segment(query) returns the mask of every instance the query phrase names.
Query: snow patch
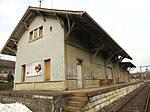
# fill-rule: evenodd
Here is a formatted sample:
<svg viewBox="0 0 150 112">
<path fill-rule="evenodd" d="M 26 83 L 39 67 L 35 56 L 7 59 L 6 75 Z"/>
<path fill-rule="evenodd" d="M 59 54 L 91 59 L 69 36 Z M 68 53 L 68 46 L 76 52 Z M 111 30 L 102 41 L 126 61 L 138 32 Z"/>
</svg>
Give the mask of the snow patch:
<svg viewBox="0 0 150 112">
<path fill-rule="evenodd" d="M 33 112 L 26 107 L 26 106 L 20 103 L 16 102 L 17 103 L 5 104 L 1 104 L 0 102 L 0 112 Z"/>
</svg>

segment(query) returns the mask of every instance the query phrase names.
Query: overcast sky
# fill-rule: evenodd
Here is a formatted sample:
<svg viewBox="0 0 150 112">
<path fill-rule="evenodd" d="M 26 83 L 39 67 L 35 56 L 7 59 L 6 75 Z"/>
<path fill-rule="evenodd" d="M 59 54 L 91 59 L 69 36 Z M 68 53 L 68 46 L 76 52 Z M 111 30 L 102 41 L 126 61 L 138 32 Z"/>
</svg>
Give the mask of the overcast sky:
<svg viewBox="0 0 150 112">
<path fill-rule="evenodd" d="M 142 65 L 149 65 L 150 63 L 150 0 L 43 0 L 42 3 L 42 7 L 45 8 L 61 9 L 78 10 L 82 10 L 87 12 L 109 35 L 128 53 L 133 59 L 131 62 L 137 66 L 137 70 L 139 70 L 139 66 Z M 0 3 L 0 48 L 1 50 L 12 32 L 23 15 L 28 7 L 29 6 L 39 7 L 39 3 L 38 0 L 1 0 Z"/>
</svg>

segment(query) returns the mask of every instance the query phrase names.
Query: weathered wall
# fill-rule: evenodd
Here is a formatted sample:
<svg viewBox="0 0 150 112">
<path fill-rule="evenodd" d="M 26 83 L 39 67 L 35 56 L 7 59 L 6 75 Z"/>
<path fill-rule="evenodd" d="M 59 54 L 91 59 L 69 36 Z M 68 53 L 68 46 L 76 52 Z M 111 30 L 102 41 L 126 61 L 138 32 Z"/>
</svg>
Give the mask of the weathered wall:
<svg viewBox="0 0 150 112">
<path fill-rule="evenodd" d="M 95 62 L 97 62 L 97 64 L 95 63 L 93 63 L 89 60 L 91 60 L 90 54 L 87 52 L 82 50 L 69 45 L 67 45 L 67 67 L 68 71 L 67 71 L 68 87 L 71 88 L 77 88 L 77 65 L 76 61 L 77 59 L 81 59 L 83 61 L 82 64 L 83 86 L 83 87 L 88 88 L 86 87 L 98 86 L 99 84 L 99 79 L 105 79 L 104 63 L 102 58 L 98 57 L 95 58 Z"/>
<path fill-rule="evenodd" d="M 136 84 L 135 84 L 123 87 L 122 88 L 118 88 L 114 90 L 102 93 L 97 91 L 98 92 L 94 94 L 96 95 L 89 95 L 88 97 L 88 101 L 86 105 L 82 110 L 82 112 L 95 112 L 99 111 L 99 110 L 115 101 L 124 96 L 128 94 L 142 85 L 144 83 L 138 83 Z"/>
<path fill-rule="evenodd" d="M 11 74 L 14 75 L 15 68 L 9 67 L 4 67 L 0 66 L 0 80 L 6 80 L 6 78 L 9 72 L 13 73 Z"/>
<path fill-rule="evenodd" d="M 48 96 L 32 95 L 34 96 L 30 95 L 16 94 L 17 95 L 9 93 L 8 96 L 5 92 L 5 94 L 1 94 L 0 97 L 0 103 L 14 103 L 18 102 L 23 104 L 27 106 L 31 111 L 36 112 L 61 112 L 61 111 L 63 107 L 66 103 L 68 101 L 68 97 L 62 96 L 64 97 L 60 96 L 59 96 L 55 98 L 52 96 Z"/>
<path fill-rule="evenodd" d="M 130 82 L 129 77 L 129 72 L 128 72 L 120 67 L 118 66 L 120 65 L 114 64 L 114 69 L 115 75 L 116 83 L 119 83 Z"/>
<path fill-rule="evenodd" d="M 50 81 L 56 81 L 65 80 L 64 72 L 64 37 L 64 32 L 61 26 L 59 21 L 55 18 L 46 18 L 46 21 L 44 22 L 42 17 L 41 16 L 37 16 L 32 22 L 29 27 L 29 31 L 27 29 L 24 33 L 18 43 L 17 57 L 16 60 L 16 69 L 15 83 L 21 83 L 22 81 L 22 70 L 21 66 L 24 65 L 40 61 L 42 61 L 43 65 L 44 66 L 44 61 L 44 60 L 49 59 L 51 59 L 50 74 Z M 29 42 L 29 32 L 32 31 L 41 26 L 43 26 L 43 37 L 39 39 L 32 42 Z M 43 73 L 41 76 L 31 77 L 27 77 L 25 78 L 25 82 L 43 82 L 45 78 L 44 75 L 44 67 L 43 68 Z M 50 27 L 52 27 L 52 31 L 50 31 Z"/>
<path fill-rule="evenodd" d="M 103 56 L 97 56 L 91 61 L 92 58 L 94 54 L 93 53 L 89 53 L 89 49 L 88 34 L 83 31 L 75 31 L 75 32 L 70 34 L 68 38 L 68 40 L 66 46 L 66 69 L 67 67 L 66 71 L 68 83 L 68 88 L 76 89 L 78 88 L 77 83 L 78 83 L 77 68 L 77 59 L 82 60 L 82 74 L 83 88 L 93 87 L 101 85 L 100 84 L 100 80 L 102 79 L 106 79 L 105 73 L 104 64 Z M 111 65 L 110 65 L 111 67 L 113 66 Z"/>
<path fill-rule="evenodd" d="M 129 73 L 128 72 L 124 70 L 123 73 L 124 76 L 124 80 L 125 82 L 129 82 Z"/>
<path fill-rule="evenodd" d="M 123 83 L 125 79 L 126 78 L 126 82 L 128 82 L 127 80 L 127 76 L 125 77 L 124 74 L 126 75 L 129 75 L 124 72 L 123 73 L 121 68 L 120 68 L 118 63 L 114 63 L 110 61 L 107 64 L 107 66 L 104 64 L 108 61 L 103 58 L 103 52 L 99 51 L 98 55 L 94 58 L 93 57 L 95 52 L 90 52 L 90 50 L 89 50 L 91 46 L 89 42 L 89 36 L 86 32 L 79 30 L 76 31 L 72 32 L 69 36 L 66 42 L 66 65 L 66 75 L 68 82 L 68 88 L 71 89 L 77 89 L 78 87 L 77 65 L 77 59 L 82 60 L 82 74 L 83 88 L 94 87 L 101 85 L 106 84 Z M 108 78 L 108 80 L 107 81 L 104 79 Z"/>
<path fill-rule="evenodd" d="M 66 85 L 67 87 L 66 82 L 67 81 L 47 81 L 45 82 L 34 82 L 20 83 L 15 83 L 14 86 L 14 90 L 66 90 Z"/>
</svg>

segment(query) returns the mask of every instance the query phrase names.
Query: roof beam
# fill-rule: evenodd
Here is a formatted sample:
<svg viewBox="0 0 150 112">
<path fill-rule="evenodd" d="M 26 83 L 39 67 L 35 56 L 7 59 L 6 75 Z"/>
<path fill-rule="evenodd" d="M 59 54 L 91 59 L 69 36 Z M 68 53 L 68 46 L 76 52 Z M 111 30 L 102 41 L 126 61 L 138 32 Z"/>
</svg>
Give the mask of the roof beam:
<svg viewBox="0 0 150 112">
<path fill-rule="evenodd" d="M 100 49 L 96 50 L 96 51 L 91 59 L 91 61 L 92 63 L 94 59 L 98 53 Z"/>
<path fill-rule="evenodd" d="M 29 24 L 24 22 L 21 23 L 25 26 L 25 27 L 28 31 L 29 29 Z"/>
<path fill-rule="evenodd" d="M 15 39 L 9 39 L 14 42 L 13 43 L 17 46 L 18 44 L 17 45 L 18 41 Z"/>
<path fill-rule="evenodd" d="M 105 42 L 102 40 L 101 39 L 102 43 L 97 45 L 98 44 L 96 42 L 92 43 L 98 46 L 97 47 L 97 48 L 90 49 L 90 52 L 98 50 L 100 50 L 105 46 Z M 97 42 L 98 42 L 98 41 L 97 40 Z"/>
<path fill-rule="evenodd" d="M 100 30 L 94 30 L 94 29 L 91 24 L 89 25 L 88 26 L 89 22 L 87 22 L 81 18 L 79 19 L 71 17 L 69 18 L 72 19 L 79 28 L 91 35 L 92 35 L 96 36 L 100 38 L 104 36 L 105 35 L 101 32 L 98 31 Z M 84 22 L 83 23 L 83 21 L 84 21 Z M 92 27 L 92 28 L 91 29 L 91 27 Z"/>
<path fill-rule="evenodd" d="M 73 27 L 75 26 L 75 22 L 74 21 L 70 28 L 70 30 L 68 30 L 67 34 L 65 36 L 65 40 L 67 40 L 70 33 L 80 28 L 78 27 Z"/>
<path fill-rule="evenodd" d="M 66 43 L 72 46 L 80 49 L 84 51 L 88 52 L 88 49 L 86 49 L 82 47 L 70 42 L 66 40 Z"/>
<path fill-rule="evenodd" d="M 16 50 L 6 46 L 6 48 L 12 52 L 16 55 Z"/>
<path fill-rule="evenodd" d="M 37 13 L 42 17 L 44 22 L 46 22 L 46 19 L 42 13 L 43 12 L 41 12 L 38 10 L 37 9 Z"/>
<path fill-rule="evenodd" d="M 13 38 L 10 39 L 13 41 L 18 42 L 18 40 Z"/>
<path fill-rule="evenodd" d="M 130 67 L 128 70 L 128 72 L 130 72 L 136 68 L 137 67 Z"/>
<path fill-rule="evenodd" d="M 96 47 L 98 48 L 91 49 L 90 52 L 95 51 L 101 49 L 101 47 Z"/>
<path fill-rule="evenodd" d="M 68 38 L 70 33 L 78 29 L 79 29 L 79 27 L 75 27 L 75 23 L 74 21 L 71 25 L 71 22 L 68 16 L 69 15 L 66 15 L 68 27 L 68 31 L 66 35 L 65 36 L 65 42 Z"/>
<path fill-rule="evenodd" d="M 125 57 L 121 56 L 119 62 L 121 62 L 124 58 Z"/>
<path fill-rule="evenodd" d="M 96 51 L 91 59 L 91 61 L 92 63 L 95 57 L 96 57 L 98 53 L 104 46 L 105 45 L 102 45 L 96 49 Z M 95 49 L 94 50 L 95 52 Z"/>
<path fill-rule="evenodd" d="M 105 39 L 107 43 L 108 41 L 109 43 L 109 45 L 106 44 L 106 46 L 112 50 L 113 51 L 117 49 L 120 49 L 120 47 L 115 41 L 114 42 L 112 38 L 111 40 L 111 38 L 103 29 L 99 30 L 94 30 L 98 28 L 94 26 L 93 25 L 88 22 L 84 20 L 81 19 L 83 18 L 79 19 L 79 22 L 78 20 L 77 25 L 81 26 L 79 27 L 81 28 L 89 33 L 89 34 L 99 36 L 97 37 L 101 37 Z M 126 54 L 126 52 L 125 51 L 121 52 Z M 130 59 L 130 56 L 125 57 L 128 58 Z M 92 28 L 89 26 L 93 26 Z M 110 43 L 111 41 L 111 45 L 110 47 Z M 99 34 L 97 34 L 98 31 Z M 105 37 L 106 35 L 106 39 Z M 91 25 L 88 25 L 89 24 Z M 85 29 L 86 27 L 86 30 Z"/>
<path fill-rule="evenodd" d="M 68 32 L 70 32 L 71 28 L 70 26 L 71 22 L 70 24 L 70 20 L 68 16 L 69 15 L 66 15 L 68 26 Z"/>
<path fill-rule="evenodd" d="M 28 14 L 26 18 L 25 17 L 24 22 L 25 22 L 33 15 L 31 14 L 35 14 L 37 13 L 33 12 L 29 14 Z"/>
<path fill-rule="evenodd" d="M 106 64 L 107 65 L 114 56 L 115 55 L 118 53 L 123 51 L 123 49 L 119 50 L 121 51 L 115 52 L 107 59 Z M 125 58 L 121 56 L 119 62 L 120 62 Z"/>
<path fill-rule="evenodd" d="M 56 13 L 53 14 L 56 15 L 57 19 L 60 23 L 62 28 L 64 28 L 64 24 L 63 21 L 62 21 L 60 16 Z"/>
</svg>

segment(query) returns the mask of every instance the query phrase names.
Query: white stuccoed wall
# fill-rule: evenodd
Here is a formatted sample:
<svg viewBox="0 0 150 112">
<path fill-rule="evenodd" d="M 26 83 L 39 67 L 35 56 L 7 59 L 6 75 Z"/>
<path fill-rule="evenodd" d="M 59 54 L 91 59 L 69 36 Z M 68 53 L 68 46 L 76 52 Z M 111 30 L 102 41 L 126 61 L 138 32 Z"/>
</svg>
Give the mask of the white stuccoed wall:
<svg viewBox="0 0 150 112">
<path fill-rule="evenodd" d="M 44 60 L 47 59 L 51 59 L 50 74 L 50 80 L 53 81 L 65 80 L 65 76 L 63 71 L 64 67 L 64 31 L 61 26 L 59 21 L 55 18 L 46 18 L 46 22 L 44 22 L 42 17 L 41 16 L 37 16 L 32 22 L 29 27 L 29 31 L 26 30 L 20 39 L 18 43 L 18 48 L 17 53 L 16 64 L 15 79 L 15 83 L 21 83 L 22 81 L 22 65 L 23 65 L 40 61 L 42 61 L 44 66 Z M 41 26 L 42 26 L 43 26 L 43 38 L 41 38 L 39 39 L 29 43 L 29 32 Z M 33 77 L 29 77 L 25 79 L 25 82 L 37 82 L 44 81 L 44 72 L 42 76 Z M 52 31 L 50 33 L 50 27 L 52 27 Z M 44 71 L 44 67 L 43 70 Z"/>
</svg>

